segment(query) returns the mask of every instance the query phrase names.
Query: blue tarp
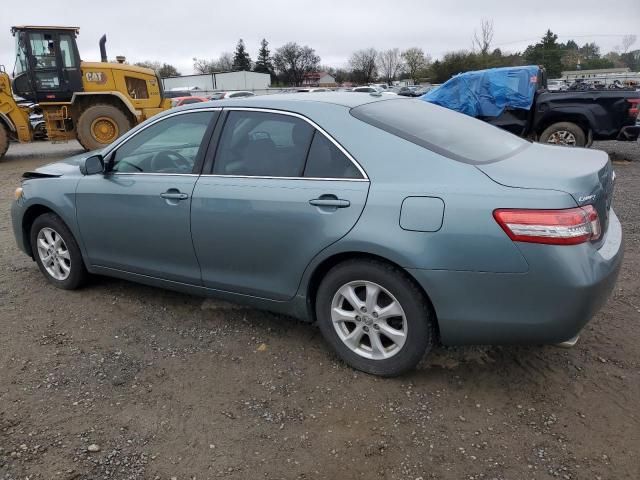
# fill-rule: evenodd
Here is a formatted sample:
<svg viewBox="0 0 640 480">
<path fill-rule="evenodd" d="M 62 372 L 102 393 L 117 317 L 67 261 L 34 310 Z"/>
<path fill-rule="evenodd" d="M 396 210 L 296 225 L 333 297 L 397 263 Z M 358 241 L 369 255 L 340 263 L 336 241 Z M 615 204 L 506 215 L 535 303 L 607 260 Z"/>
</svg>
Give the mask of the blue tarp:
<svg viewBox="0 0 640 480">
<path fill-rule="evenodd" d="M 425 101 L 432 103 L 475 117 L 483 116 L 490 117 L 495 117 L 500 115 L 506 107 L 529 110 L 532 105 L 536 89 L 539 72 L 539 66 L 524 66 L 522 67 L 508 67 L 466 72 L 453 77 L 439 87 L 428 92 L 420 98 Z"/>
</svg>

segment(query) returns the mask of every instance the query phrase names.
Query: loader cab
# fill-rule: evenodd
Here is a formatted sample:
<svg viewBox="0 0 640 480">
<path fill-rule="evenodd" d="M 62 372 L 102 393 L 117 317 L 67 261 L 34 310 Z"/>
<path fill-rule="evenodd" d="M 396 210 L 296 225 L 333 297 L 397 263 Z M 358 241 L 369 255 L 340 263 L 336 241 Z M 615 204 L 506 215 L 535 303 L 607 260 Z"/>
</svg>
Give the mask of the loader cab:
<svg viewBox="0 0 640 480">
<path fill-rule="evenodd" d="M 18 26 L 11 29 L 12 33 L 15 38 L 16 54 L 14 71 L 13 90 L 15 94 L 37 103 L 52 102 L 70 102 L 74 93 L 82 90 L 82 75 L 80 67 L 80 58 L 76 42 L 78 27 L 48 27 Z"/>
</svg>

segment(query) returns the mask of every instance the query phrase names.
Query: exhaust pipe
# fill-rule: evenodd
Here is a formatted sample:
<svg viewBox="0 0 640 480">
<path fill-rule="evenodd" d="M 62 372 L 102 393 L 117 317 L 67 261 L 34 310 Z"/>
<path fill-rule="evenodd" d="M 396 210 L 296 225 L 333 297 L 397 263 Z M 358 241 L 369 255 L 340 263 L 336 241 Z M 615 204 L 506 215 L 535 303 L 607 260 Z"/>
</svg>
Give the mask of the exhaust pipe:
<svg viewBox="0 0 640 480">
<path fill-rule="evenodd" d="M 108 60 L 105 46 L 107 38 L 106 39 L 106 34 L 105 34 L 100 38 L 99 43 L 101 57 L 101 61 L 106 63 Z"/>
</svg>

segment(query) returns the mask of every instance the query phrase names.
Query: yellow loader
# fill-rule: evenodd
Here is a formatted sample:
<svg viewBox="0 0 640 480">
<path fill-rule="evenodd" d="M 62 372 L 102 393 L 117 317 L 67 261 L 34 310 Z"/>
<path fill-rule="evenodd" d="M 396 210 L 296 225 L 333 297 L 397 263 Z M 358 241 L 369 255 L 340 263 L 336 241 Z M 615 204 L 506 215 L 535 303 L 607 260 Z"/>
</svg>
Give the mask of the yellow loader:
<svg viewBox="0 0 640 480">
<path fill-rule="evenodd" d="M 48 138 L 53 141 L 64 141 L 76 138 L 86 150 L 102 148 L 142 121 L 170 107 L 170 100 L 164 98 L 161 80 L 153 70 L 124 64 L 124 57 L 117 57 L 119 62 L 108 62 L 105 47 L 106 35 L 100 39 L 101 62 L 86 62 L 81 60 L 76 41 L 79 31 L 78 27 L 42 26 L 14 26 L 11 31 L 16 41 L 16 56 L 12 83 L 4 68 L 0 65 L 0 158 L 6 154 L 10 141 L 29 142 L 33 140 L 35 132 L 30 123 L 30 107 L 23 102 L 37 104 L 42 112 Z M 20 96 L 24 101 L 15 101 Z"/>
</svg>

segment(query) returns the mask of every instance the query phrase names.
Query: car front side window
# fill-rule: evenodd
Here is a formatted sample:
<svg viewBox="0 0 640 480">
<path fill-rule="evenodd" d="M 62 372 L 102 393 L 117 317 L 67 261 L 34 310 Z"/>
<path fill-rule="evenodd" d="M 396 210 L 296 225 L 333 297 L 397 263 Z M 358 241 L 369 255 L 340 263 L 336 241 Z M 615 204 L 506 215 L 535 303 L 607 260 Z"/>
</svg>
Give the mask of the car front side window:
<svg viewBox="0 0 640 480">
<path fill-rule="evenodd" d="M 192 173 L 197 155 L 208 127 L 213 117 L 218 112 L 210 111 L 199 111 L 180 114 L 167 117 L 139 132 L 115 150 L 113 154 L 110 171 L 117 173 L 150 173 L 187 174 Z"/>
</svg>

